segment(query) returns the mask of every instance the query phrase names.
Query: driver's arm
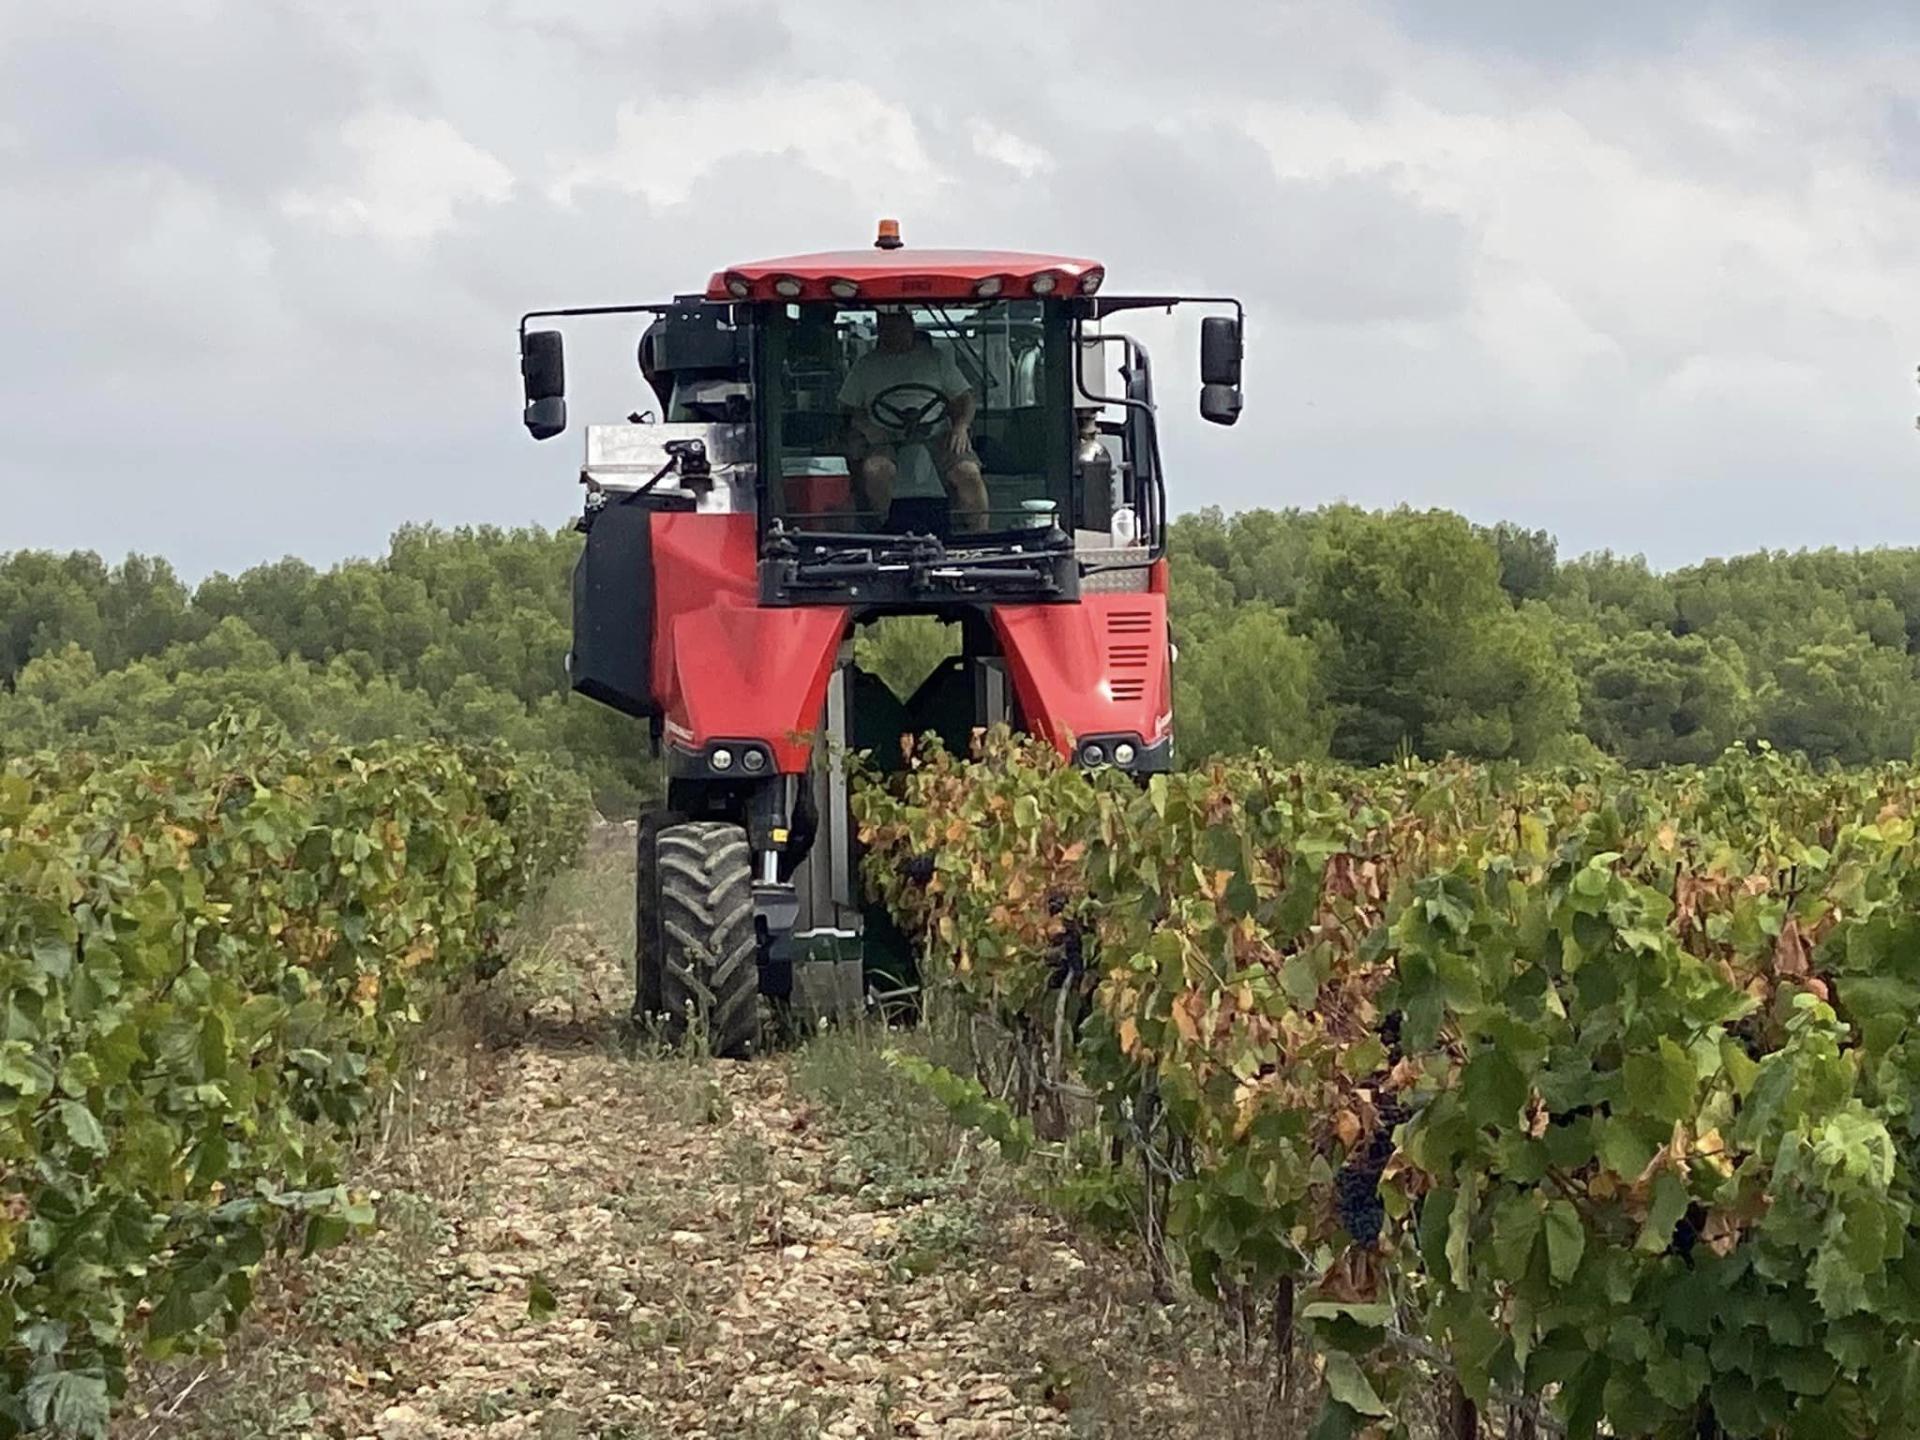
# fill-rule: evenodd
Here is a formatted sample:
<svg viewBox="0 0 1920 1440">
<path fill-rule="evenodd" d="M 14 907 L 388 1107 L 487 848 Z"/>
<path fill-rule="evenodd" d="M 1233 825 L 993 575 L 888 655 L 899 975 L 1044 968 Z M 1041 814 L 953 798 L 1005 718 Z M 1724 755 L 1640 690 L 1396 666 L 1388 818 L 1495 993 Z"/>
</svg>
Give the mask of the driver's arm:
<svg viewBox="0 0 1920 1440">
<path fill-rule="evenodd" d="M 948 418 L 954 430 L 959 431 L 967 429 L 975 415 L 977 406 L 974 394 L 971 388 L 964 388 L 957 394 L 948 394 Z"/>
<path fill-rule="evenodd" d="M 957 453 L 964 444 L 977 407 L 974 392 L 951 354 L 943 354 L 939 388 L 947 398 L 947 415 L 950 425 L 947 440 L 948 446 Z"/>
</svg>

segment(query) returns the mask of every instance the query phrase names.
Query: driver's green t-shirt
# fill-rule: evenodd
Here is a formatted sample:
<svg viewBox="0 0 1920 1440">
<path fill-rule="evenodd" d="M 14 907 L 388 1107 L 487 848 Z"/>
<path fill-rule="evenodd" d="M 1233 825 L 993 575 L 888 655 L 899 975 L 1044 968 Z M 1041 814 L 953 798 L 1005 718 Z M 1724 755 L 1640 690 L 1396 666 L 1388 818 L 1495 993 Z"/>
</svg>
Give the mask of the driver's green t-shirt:
<svg viewBox="0 0 1920 1440">
<path fill-rule="evenodd" d="M 969 385 L 949 352 L 922 343 L 905 352 L 890 353 L 875 349 L 861 356 L 850 368 L 838 396 L 840 405 L 864 415 L 872 399 L 895 385 L 912 384 L 931 386 L 950 400 L 969 390 Z M 949 427 L 943 418 L 931 433 L 944 434 Z"/>
</svg>

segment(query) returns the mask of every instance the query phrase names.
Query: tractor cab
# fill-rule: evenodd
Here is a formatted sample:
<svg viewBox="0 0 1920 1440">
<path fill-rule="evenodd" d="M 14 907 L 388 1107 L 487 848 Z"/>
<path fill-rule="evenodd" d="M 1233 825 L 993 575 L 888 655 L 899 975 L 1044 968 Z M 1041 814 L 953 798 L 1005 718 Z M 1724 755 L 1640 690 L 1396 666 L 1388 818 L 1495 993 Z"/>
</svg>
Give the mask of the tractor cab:
<svg viewBox="0 0 1920 1440">
<path fill-rule="evenodd" d="M 1103 266 L 1083 258 L 1015 252 L 906 249 L 890 221 L 874 247 L 734 265 L 713 274 L 704 292 L 657 304 L 532 312 L 520 322 L 526 429 L 543 440 L 567 428 L 562 334 L 532 320 L 645 314 L 637 360 L 652 401 L 621 423 L 587 425 L 580 477 L 586 489 L 569 671 L 574 689 L 643 720 L 668 773 L 665 804 L 641 826 L 637 1009 L 698 1015 L 721 1054 L 749 1047 L 744 1007 L 715 975 L 716 935 L 687 952 L 683 925 L 660 919 L 675 901 L 663 856 L 722 851 L 743 869 L 753 974 L 770 994 L 793 987 L 793 959 L 825 934 L 873 960 L 880 917 L 859 902 L 846 806 L 845 754 L 864 749 L 880 767 L 899 763 L 899 737 L 931 730 L 961 744 L 973 728 L 1002 721 L 1044 737 L 1077 763 L 1147 774 L 1171 764 L 1173 719 L 1164 552 L 1168 511 L 1149 354 L 1114 321 L 1128 310 L 1194 303 L 1232 311 L 1202 320 L 1200 414 L 1230 426 L 1241 410 L 1242 308 L 1230 298 L 1108 295 Z M 917 613 L 954 624 L 958 648 L 913 695 L 896 696 L 854 662 L 853 634 L 873 621 Z"/>
</svg>

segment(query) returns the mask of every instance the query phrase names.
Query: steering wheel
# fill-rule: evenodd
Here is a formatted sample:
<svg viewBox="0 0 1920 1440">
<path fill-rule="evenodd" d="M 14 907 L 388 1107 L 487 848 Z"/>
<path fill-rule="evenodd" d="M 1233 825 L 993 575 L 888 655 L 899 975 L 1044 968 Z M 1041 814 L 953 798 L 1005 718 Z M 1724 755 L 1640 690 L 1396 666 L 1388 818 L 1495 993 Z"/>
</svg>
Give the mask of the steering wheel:
<svg viewBox="0 0 1920 1440">
<path fill-rule="evenodd" d="M 919 382 L 903 382 L 885 388 L 872 398 L 867 407 L 869 418 L 886 436 L 898 442 L 909 443 L 924 440 L 948 411 L 949 399 L 935 386 Z"/>
</svg>

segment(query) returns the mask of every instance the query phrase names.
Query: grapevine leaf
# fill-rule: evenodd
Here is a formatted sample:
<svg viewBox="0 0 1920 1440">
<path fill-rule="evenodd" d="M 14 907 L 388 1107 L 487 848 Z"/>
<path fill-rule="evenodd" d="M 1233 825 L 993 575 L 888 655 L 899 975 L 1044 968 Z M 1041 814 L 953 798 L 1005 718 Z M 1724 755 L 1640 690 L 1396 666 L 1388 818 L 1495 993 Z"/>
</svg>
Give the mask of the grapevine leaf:
<svg viewBox="0 0 1920 1440">
<path fill-rule="evenodd" d="M 101 1437 L 106 1434 L 109 1417 L 108 1387 L 104 1375 L 65 1370 L 38 1375 L 27 1383 L 24 1398 L 30 1423 L 85 1437 Z"/>
<path fill-rule="evenodd" d="M 1380 1329 L 1392 1324 L 1396 1315 L 1396 1307 L 1390 1302 L 1349 1302 L 1321 1299 L 1305 1305 L 1300 1312 L 1303 1318 L 1310 1320 L 1344 1318 L 1363 1328 Z"/>
<path fill-rule="evenodd" d="M 1623 1178 L 1632 1179 L 1645 1170 L 1657 1147 L 1638 1134 L 1630 1121 L 1621 1116 L 1609 1116 L 1601 1126 L 1600 1157 L 1610 1171 Z"/>
<path fill-rule="evenodd" d="M 332 1248 L 346 1240 L 352 1229 L 348 1222 L 342 1215 L 327 1213 L 315 1213 L 309 1217 L 303 1240 L 302 1251 L 303 1256 L 309 1256 Z"/>
<path fill-rule="evenodd" d="M 1331 1398 L 1359 1415 L 1375 1418 L 1387 1417 L 1390 1412 L 1356 1361 L 1344 1352 L 1332 1351 L 1325 1356 L 1324 1380 Z"/>
<path fill-rule="evenodd" d="M 107 1138 L 97 1118 L 86 1105 L 74 1100 L 61 1100 L 57 1106 L 63 1126 L 73 1144 L 95 1154 L 104 1154 L 108 1147 Z"/>
<path fill-rule="evenodd" d="M 36 966 L 49 977 L 56 980 L 63 980 L 69 977 L 73 967 L 74 951 L 72 939 L 60 936 L 48 936 L 35 939 L 31 953 Z"/>
<path fill-rule="evenodd" d="M 1809 1281 L 1822 1310 L 1830 1317 L 1838 1318 L 1865 1309 L 1867 1305 L 1866 1276 L 1840 1243 L 1829 1242 L 1818 1249 L 1809 1271 Z"/>
<path fill-rule="evenodd" d="M 1452 1283 L 1457 1287 L 1464 1288 L 1469 1284 L 1469 1240 L 1475 1198 L 1470 1190 L 1457 1191 L 1457 1198 L 1448 1220 L 1445 1256 Z"/>
<path fill-rule="evenodd" d="M 1542 1228 L 1542 1213 L 1530 1192 L 1515 1192 L 1505 1197 L 1495 1208 L 1490 1219 L 1489 1247 L 1495 1272 L 1507 1281 L 1518 1281 L 1525 1276 Z"/>
<path fill-rule="evenodd" d="M 1654 1052 L 1629 1054 L 1624 1063 L 1625 1098 L 1632 1111 L 1669 1124 L 1689 1119 L 1693 1110 L 1696 1074 L 1694 1062 L 1688 1053 L 1672 1039 L 1663 1036 Z"/>
<path fill-rule="evenodd" d="M 1690 1406 L 1707 1383 L 1708 1371 L 1704 1353 L 1698 1346 L 1689 1346 L 1680 1355 L 1662 1355 L 1654 1357 L 1645 1367 L 1645 1382 L 1647 1390 L 1669 1407 L 1678 1410 Z"/>
<path fill-rule="evenodd" d="M 1556 1199 L 1548 1204 L 1545 1214 L 1545 1227 L 1551 1276 L 1555 1281 L 1563 1284 L 1572 1279 L 1578 1270 L 1586 1245 L 1585 1231 L 1577 1209 L 1567 1199 Z"/>
<path fill-rule="evenodd" d="M 1360 1433 L 1367 1417 L 1363 1417 L 1329 1396 L 1322 1405 L 1312 1430 L 1308 1433 L 1307 1440 L 1351 1440 Z"/>
<path fill-rule="evenodd" d="M 1350 1076 L 1365 1077 L 1383 1068 L 1386 1061 L 1386 1049 L 1377 1038 L 1369 1036 L 1347 1049 L 1340 1059 L 1341 1068 Z"/>
<path fill-rule="evenodd" d="M 1675 1227 L 1686 1211 L 1689 1199 L 1685 1184 L 1671 1171 L 1664 1170 L 1654 1179 L 1648 1214 L 1636 1246 L 1640 1251 L 1657 1253 L 1666 1249 L 1671 1242 Z"/>
<path fill-rule="evenodd" d="M 1457 1201 L 1456 1192 L 1449 1190 L 1437 1190 L 1426 1196 L 1422 1205 L 1418 1227 L 1418 1242 L 1422 1259 L 1427 1269 L 1443 1284 L 1458 1284 L 1451 1274 L 1448 1251 L 1452 1214 Z"/>
<path fill-rule="evenodd" d="M 192 1283 L 202 1277 L 198 1266 L 179 1276 L 154 1308 L 147 1321 L 147 1333 L 153 1339 L 164 1340 L 190 1333 L 197 1329 L 213 1314 L 219 1298 L 216 1292 Z"/>
<path fill-rule="evenodd" d="M 1528 1097 L 1529 1088 L 1526 1076 L 1503 1050 L 1488 1049 L 1475 1056 L 1467 1065 L 1462 1083 L 1462 1097 L 1471 1118 L 1476 1125 L 1505 1126 L 1514 1124 Z"/>
<path fill-rule="evenodd" d="M 1760 1067 L 1745 1051 L 1737 1041 L 1730 1038 L 1722 1041 L 1720 1049 L 1722 1063 L 1737 1095 L 1744 1099 L 1749 1094 Z"/>
<path fill-rule="evenodd" d="M 1318 997 L 1320 981 L 1311 960 L 1304 954 L 1296 954 L 1288 959 L 1281 969 L 1281 985 L 1290 1000 L 1302 1008 L 1310 1008 Z"/>
<path fill-rule="evenodd" d="M 1776 1353 L 1772 1358 L 1772 1373 L 1788 1391 L 1798 1395 L 1818 1396 L 1830 1389 L 1836 1376 L 1837 1368 L 1834 1358 L 1823 1350 L 1797 1348 Z"/>
</svg>

